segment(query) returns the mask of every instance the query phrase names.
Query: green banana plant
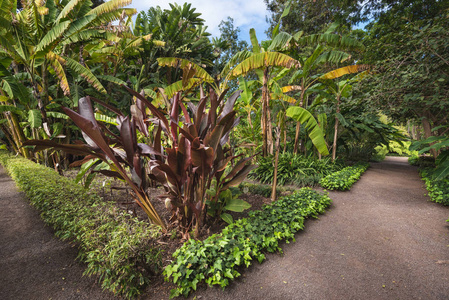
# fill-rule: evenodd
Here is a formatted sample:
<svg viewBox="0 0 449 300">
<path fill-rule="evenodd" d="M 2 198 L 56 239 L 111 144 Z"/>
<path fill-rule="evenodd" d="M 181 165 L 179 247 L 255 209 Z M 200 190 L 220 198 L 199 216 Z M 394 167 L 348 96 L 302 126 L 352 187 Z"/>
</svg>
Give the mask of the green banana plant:
<svg viewBox="0 0 449 300">
<path fill-rule="evenodd" d="M 305 109 L 301 107 L 296 106 L 292 106 L 287 109 L 286 114 L 287 116 L 292 118 L 298 122 L 305 125 L 308 130 L 308 134 L 313 144 L 321 155 L 330 155 L 324 138 L 324 134 L 322 130 L 314 116 L 310 112 Z"/>
<path fill-rule="evenodd" d="M 335 160 L 336 158 L 338 132 L 339 120 L 343 118 L 340 113 L 340 106 L 342 97 L 348 97 L 352 90 L 352 86 L 351 83 L 358 81 L 362 78 L 368 73 L 369 65 L 353 65 L 344 67 L 334 70 L 322 75 L 318 78 L 321 83 L 322 84 L 316 85 L 316 89 L 325 89 L 328 96 L 324 96 L 327 100 L 331 100 L 335 102 L 336 106 L 335 122 L 334 127 L 334 136 L 332 150 L 332 159 Z M 338 82 L 334 82 L 333 80 L 349 74 L 358 73 L 362 72 L 350 79 L 344 80 Z"/>
</svg>

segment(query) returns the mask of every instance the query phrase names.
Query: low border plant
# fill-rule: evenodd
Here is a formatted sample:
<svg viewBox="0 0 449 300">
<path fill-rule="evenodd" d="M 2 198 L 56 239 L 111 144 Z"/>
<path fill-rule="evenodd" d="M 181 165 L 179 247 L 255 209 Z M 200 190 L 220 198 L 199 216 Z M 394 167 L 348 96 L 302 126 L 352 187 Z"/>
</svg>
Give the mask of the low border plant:
<svg viewBox="0 0 449 300">
<path fill-rule="evenodd" d="M 429 170 L 424 169 L 420 171 L 420 175 L 424 181 L 431 201 L 442 204 L 449 207 L 449 179 L 435 180 L 433 179 Z"/>
<path fill-rule="evenodd" d="M 323 188 L 331 190 L 349 190 L 355 182 L 357 182 L 361 176 L 367 169 L 369 167 L 369 163 L 359 163 L 355 165 L 347 167 L 337 172 L 331 174 L 321 179 L 320 183 Z"/>
<path fill-rule="evenodd" d="M 325 208 L 329 206 L 331 201 L 327 194 L 319 193 L 308 188 L 303 188 L 292 194 L 284 197 L 269 205 L 264 205 L 261 210 L 250 212 L 249 217 L 240 219 L 226 227 L 220 234 L 214 234 L 203 241 L 191 240 L 187 242 L 173 254 L 174 262 L 165 268 L 164 273 L 166 281 L 171 280 L 178 286 L 169 293 L 171 298 L 182 295 L 186 296 L 191 292 L 197 289 L 198 283 L 205 282 L 210 286 L 218 285 L 224 288 L 233 280 L 241 275 L 239 271 L 243 266 L 248 267 L 254 259 L 262 262 L 265 258 L 264 252 L 282 252 L 279 242 L 283 240 L 287 242 L 294 240 L 294 234 L 304 228 L 304 219 L 308 217 L 316 217 L 320 214 L 325 212 Z"/>
<path fill-rule="evenodd" d="M 27 195 L 31 204 L 41 212 L 42 219 L 49 225 L 55 229 L 55 235 L 64 240 L 69 240 L 79 247 L 78 259 L 88 264 L 84 274 L 98 276 L 103 288 L 130 298 L 136 297 L 149 282 L 149 276 L 159 271 L 161 267 L 161 251 L 152 243 L 159 234 L 160 228 L 138 219 L 117 208 L 111 203 L 106 202 L 96 195 L 87 193 L 83 188 L 67 178 L 60 176 L 57 172 L 23 158 L 13 157 L 4 151 L 0 151 L 0 162 L 5 168 L 21 190 Z"/>
</svg>

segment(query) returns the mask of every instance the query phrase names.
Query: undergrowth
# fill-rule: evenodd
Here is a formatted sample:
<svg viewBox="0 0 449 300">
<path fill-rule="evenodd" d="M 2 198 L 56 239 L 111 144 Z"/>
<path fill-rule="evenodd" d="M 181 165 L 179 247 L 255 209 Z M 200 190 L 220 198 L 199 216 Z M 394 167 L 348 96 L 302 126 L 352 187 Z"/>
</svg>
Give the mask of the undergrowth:
<svg viewBox="0 0 449 300">
<path fill-rule="evenodd" d="M 326 207 L 330 205 L 331 201 L 327 194 L 320 194 L 308 188 L 304 188 L 290 195 L 286 196 L 271 204 L 263 206 L 262 210 L 250 212 L 249 217 L 240 219 L 228 226 L 219 234 L 215 234 L 203 241 L 197 241 L 192 239 L 187 242 L 173 254 L 174 262 L 165 268 L 164 272 L 167 281 L 172 280 L 178 287 L 171 291 L 170 298 L 182 295 L 187 296 L 191 291 L 196 290 L 199 283 L 204 282 L 210 286 L 218 285 L 224 288 L 233 280 L 241 275 L 239 269 L 244 266 L 248 267 L 254 259 L 262 262 L 265 258 L 264 252 L 282 252 L 279 242 L 283 240 L 287 242 L 294 240 L 294 234 L 304 228 L 304 219 L 308 217 L 315 217 L 324 212 Z"/>
<path fill-rule="evenodd" d="M 360 163 L 353 166 L 347 167 L 337 172 L 331 174 L 321 179 L 320 183 L 323 188 L 331 190 L 349 190 L 355 182 L 357 182 L 362 174 L 364 173 L 369 166 L 369 163 Z"/>
<path fill-rule="evenodd" d="M 431 170 L 427 169 L 420 170 L 420 174 L 425 183 L 427 191 L 431 201 L 445 205 L 445 206 L 449 206 L 449 179 L 436 180 L 432 179 Z"/>
<path fill-rule="evenodd" d="M 293 184 L 300 187 L 307 186 L 317 186 L 321 178 L 340 170 L 344 167 L 344 164 L 340 161 L 333 162 L 331 158 L 327 157 L 320 160 L 315 158 L 307 157 L 301 155 L 289 153 L 284 153 L 279 155 L 279 159 L 277 177 L 277 181 L 278 185 Z M 262 183 L 272 183 L 274 175 L 274 159 L 272 155 L 258 160 L 258 168 L 253 171 L 249 174 L 249 177 L 258 180 Z"/>
<path fill-rule="evenodd" d="M 78 258 L 88 264 L 84 274 L 98 276 L 103 289 L 107 289 L 116 294 L 121 294 L 128 298 L 134 298 L 149 282 L 149 276 L 161 270 L 161 252 L 153 243 L 160 233 L 159 228 L 142 221 L 117 208 L 111 203 L 106 202 L 96 195 L 87 193 L 83 188 L 72 181 L 61 176 L 55 171 L 22 158 L 11 156 L 4 151 L 0 151 L 0 162 L 6 169 L 17 185 L 27 196 L 31 204 L 41 212 L 41 218 L 48 224 L 55 229 L 55 235 L 61 239 L 70 241 L 77 245 L 79 250 Z"/>
</svg>

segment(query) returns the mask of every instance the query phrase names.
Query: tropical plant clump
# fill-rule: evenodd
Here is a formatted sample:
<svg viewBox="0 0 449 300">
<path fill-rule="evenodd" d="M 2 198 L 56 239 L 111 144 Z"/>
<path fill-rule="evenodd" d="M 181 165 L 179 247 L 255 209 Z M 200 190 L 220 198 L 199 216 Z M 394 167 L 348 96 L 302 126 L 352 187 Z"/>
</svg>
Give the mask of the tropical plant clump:
<svg viewBox="0 0 449 300">
<path fill-rule="evenodd" d="M 320 184 L 323 188 L 331 190 L 349 190 L 355 182 L 357 182 L 361 176 L 369 167 L 369 163 L 359 163 L 359 164 L 345 168 L 340 171 L 331 174 L 325 177 L 320 180 Z"/>
<path fill-rule="evenodd" d="M 325 212 L 325 208 L 331 204 L 331 199 L 325 194 L 321 194 L 308 188 L 303 188 L 289 196 L 283 197 L 270 205 L 266 205 L 259 211 L 250 212 L 249 218 L 240 219 L 223 229 L 222 233 L 213 235 L 203 241 L 189 240 L 173 254 L 174 262 L 165 268 L 164 273 L 167 280 L 172 280 L 178 287 L 171 291 L 171 298 L 182 295 L 186 296 L 191 292 L 197 289 L 198 284 L 204 281 L 210 286 L 215 285 L 226 287 L 230 281 L 240 276 L 239 267 L 244 266 L 248 267 L 255 258 L 261 263 L 265 258 L 264 251 L 273 252 L 283 252 L 278 243 L 284 239 L 287 243 L 294 240 L 294 234 L 304 228 L 304 219 L 308 217 L 315 217 Z"/>
<path fill-rule="evenodd" d="M 208 207 L 213 207 L 216 216 L 221 217 L 222 208 L 241 210 L 242 206 L 248 208 L 247 203 L 242 200 L 221 196 L 229 187 L 238 185 L 255 166 L 250 165 L 250 157 L 239 159 L 233 167 L 228 167 L 230 162 L 240 157 L 233 155 L 228 143 L 231 130 L 238 124 L 234 104 L 240 93 L 236 92 L 224 102 L 224 94 L 220 98 L 211 88 L 208 95 L 202 92 L 202 97 L 196 106 L 189 101 L 189 113 L 180 92 L 171 99 L 168 114 L 154 106 L 150 101 L 140 94 L 128 88 L 129 92 L 135 97 L 135 103 L 130 107 L 132 117 L 125 116 L 117 109 L 97 99 L 94 100 L 117 115 L 117 126 L 118 134 L 96 121 L 90 97 L 79 99 L 78 113 L 68 108 L 63 109 L 82 131 L 86 144 L 62 145 L 50 140 L 34 140 L 24 143 L 28 145 L 36 145 L 38 149 L 53 148 L 87 156 L 81 161 L 85 170 L 90 169 L 125 181 L 134 192 L 135 200 L 142 208 L 153 222 L 165 229 L 166 225 L 152 204 L 147 193 L 149 178 L 163 185 L 166 193 L 161 196 L 166 206 L 172 213 L 171 221 L 188 238 L 193 228 L 196 237 L 205 221 Z M 104 164 L 100 170 L 95 169 Z M 152 117 L 153 123 L 148 122 Z"/>
<path fill-rule="evenodd" d="M 149 284 L 149 277 L 160 272 L 162 263 L 160 250 L 153 243 L 160 234 L 159 227 L 148 225 L 148 222 L 141 221 L 125 212 L 117 209 L 112 203 L 106 202 L 96 195 L 87 193 L 83 188 L 72 181 L 59 175 L 57 172 L 22 158 L 15 158 L 1 150 L 0 155 L 0 162 L 7 170 L 21 190 L 25 192 L 31 204 L 41 212 L 41 218 L 49 225 L 55 229 L 55 235 L 60 238 L 71 242 L 78 246 L 79 250 L 78 259 L 88 264 L 84 274 L 98 276 L 103 288 L 130 298 L 137 296 L 143 288 Z"/>
<path fill-rule="evenodd" d="M 339 171 L 345 166 L 340 160 L 333 161 L 328 157 L 320 160 L 312 157 L 306 157 L 302 155 L 289 153 L 284 153 L 279 155 L 277 180 L 280 185 L 290 184 L 294 184 L 298 186 L 315 186 L 319 184 L 320 179 L 330 174 Z M 258 159 L 258 168 L 249 174 L 250 177 L 258 180 L 262 183 L 272 183 L 274 175 L 273 156 Z"/>
</svg>

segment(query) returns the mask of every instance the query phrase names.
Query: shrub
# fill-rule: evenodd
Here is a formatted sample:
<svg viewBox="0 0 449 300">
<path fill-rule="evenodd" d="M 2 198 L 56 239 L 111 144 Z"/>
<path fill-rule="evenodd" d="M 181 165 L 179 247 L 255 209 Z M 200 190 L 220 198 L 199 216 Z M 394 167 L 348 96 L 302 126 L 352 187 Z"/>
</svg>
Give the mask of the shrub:
<svg viewBox="0 0 449 300">
<path fill-rule="evenodd" d="M 151 225 L 147 222 L 140 221 L 121 210 L 116 208 L 113 204 L 102 201 L 97 195 L 89 194 L 80 186 L 52 170 L 22 158 L 14 158 L 4 151 L 0 151 L 0 163 L 5 167 L 20 189 L 25 192 L 31 204 L 39 210 L 44 221 L 56 230 L 55 235 L 64 240 L 68 240 L 76 244 L 79 248 L 78 258 L 88 264 L 84 274 L 99 276 L 103 288 L 130 298 L 136 296 L 142 288 L 149 283 L 149 275 L 159 271 L 161 264 L 161 253 L 152 243 L 159 234 L 159 228 Z"/>
<path fill-rule="evenodd" d="M 349 190 L 355 182 L 357 182 L 360 177 L 366 170 L 370 165 L 367 163 L 361 163 L 354 166 L 347 167 L 337 172 L 331 174 L 321 179 L 320 183 L 323 188 L 331 190 Z"/>
<path fill-rule="evenodd" d="M 434 167 L 435 167 L 435 159 L 431 156 L 423 156 L 413 155 L 408 158 L 408 161 L 411 165 L 416 166 L 421 168 Z"/>
<path fill-rule="evenodd" d="M 420 174 L 425 183 L 427 191 L 431 201 L 442 204 L 449 207 L 449 179 L 435 180 L 432 177 L 431 170 L 427 169 L 420 171 Z"/>
<path fill-rule="evenodd" d="M 284 153 L 279 155 L 279 157 L 277 181 L 279 185 L 283 185 L 291 183 L 300 186 L 316 186 L 321 178 L 339 170 L 341 170 L 344 166 L 341 161 L 334 162 L 329 158 L 324 158 L 320 160 L 313 158 L 290 153 Z M 258 180 L 263 183 L 272 183 L 274 174 L 273 156 L 263 158 L 259 159 L 257 169 L 250 173 L 250 177 Z"/>
<path fill-rule="evenodd" d="M 330 205 L 331 201 L 327 194 L 320 194 L 308 188 L 304 188 L 288 196 L 284 197 L 270 205 L 263 206 L 262 210 L 250 212 L 249 218 L 240 219 L 223 229 L 222 233 L 213 235 L 203 241 L 189 240 L 173 254 L 174 262 L 165 268 L 164 272 L 167 281 L 171 279 L 178 287 L 171 291 L 170 297 L 182 295 L 187 296 L 192 290 L 196 290 L 198 284 L 203 281 L 210 286 L 219 285 L 223 288 L 227 286 L 230 281 L 240 276 L 239 267 L 244 266 L 248 267 L 254 258 L 261 262 L 266 258 L 262 251 L 275 252 L 282 251 L 279 245 L 279 241 L 284 240 L 288 242 L 294 239 L 294 233 L 304 228 L 304 218 L 309 217 L 315 217 L 324 212 L 326 207 Z"/>
<path fill-rule="evenodd" d="M 272 187 L 271 185 L 258 184 L 254 184 L 246 182 L 243 182 L 238 186 L 239 190 L 243 192 L 244 193 L 248 193 L 256 195 L 260 195 L 267 198 L 271 197 Z M 284 193 L 292 193 L 296 189 L 284 187 L 276 187 L 276 195 L 277 197 Z"/>
</svg>

